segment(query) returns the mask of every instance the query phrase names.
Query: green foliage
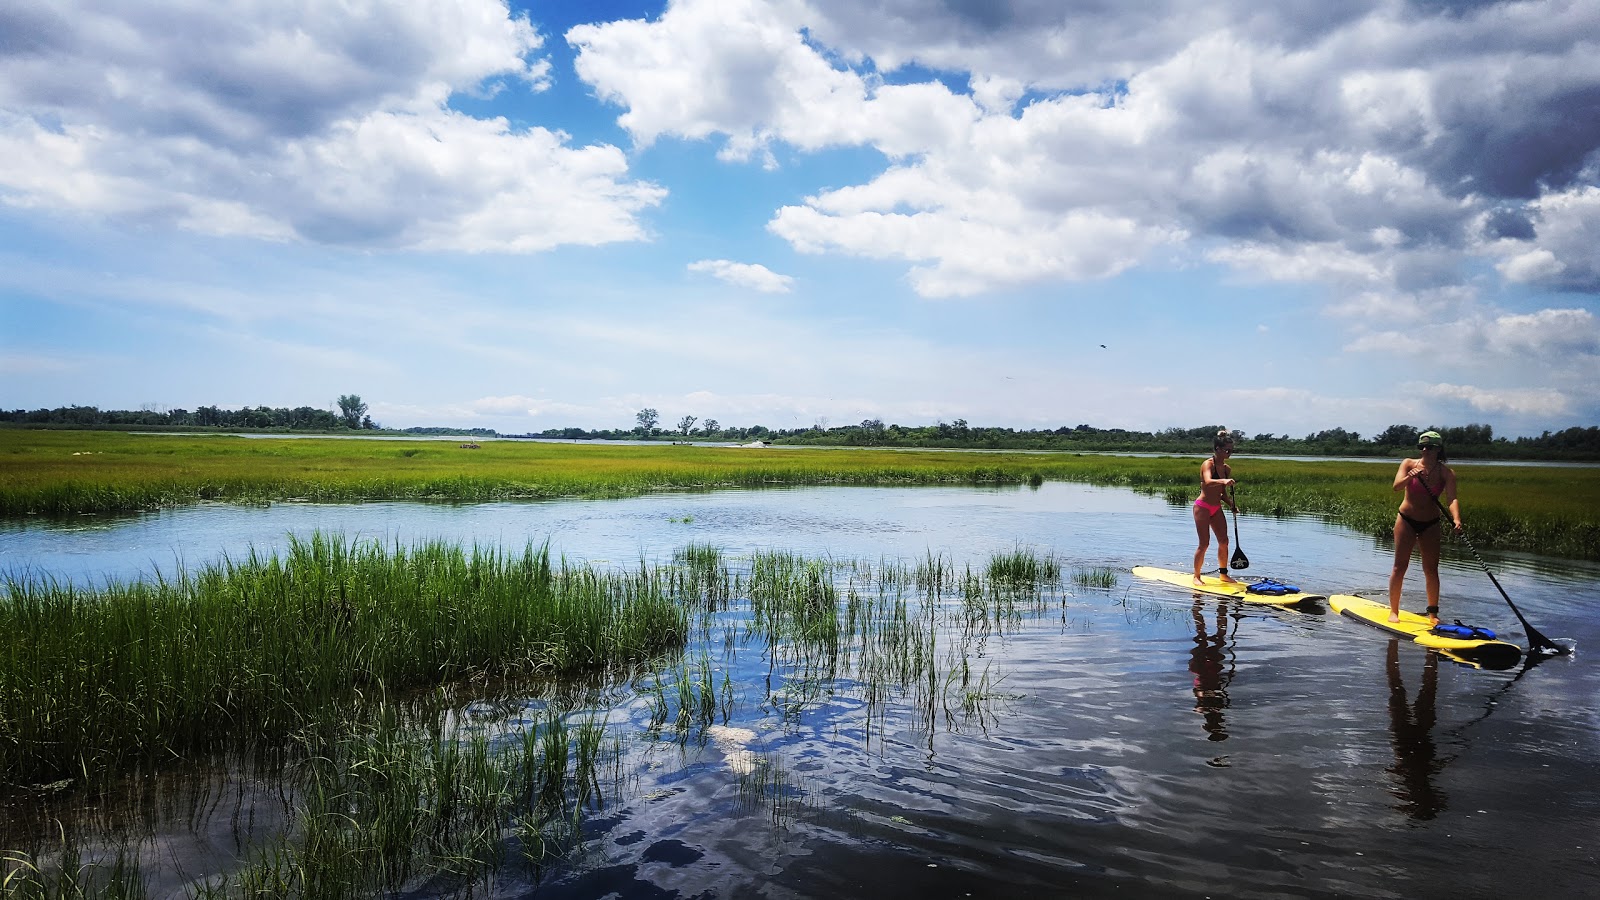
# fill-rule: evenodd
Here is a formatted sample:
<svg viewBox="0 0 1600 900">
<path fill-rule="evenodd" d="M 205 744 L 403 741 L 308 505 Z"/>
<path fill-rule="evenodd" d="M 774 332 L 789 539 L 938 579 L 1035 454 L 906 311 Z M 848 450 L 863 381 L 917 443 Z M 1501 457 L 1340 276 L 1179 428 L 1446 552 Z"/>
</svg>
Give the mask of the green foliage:
<svg viewBox="0 0 1600 900">
<path fill-rule="evenodd" d="M 528 547 L 518 554 L 429 542 L 409 549 L 316 536 L 292 540 L 286 556 L 248 556 L 154 583 L 115 584 L 96 590 L 10 580 L 0 607 L 0 633 L 30 636 L 0 645 L 0 781 L 38 784 L 81 773 L 115 771 L 142 760 L 251 743 L 279 744 L 316 720 L 334 719 L 363 692 L 510 675 L 569 675 L 642 659 L 683 644 L 687 631 L 685 612 L 664 593 L 669 582 L 648 572 L 634 579 L 552 563 L 546 548 Z"/>
<path fill-rule="evenodd" d="M 347 428 L 356 429 L 361 428 L 363 420 L 367 413 L 368 407 L 357 394 L 340 395 L 337 401 L 343 423 Z"/>
<path fill-rule="evenodd" d="M 475 502 L 563 497 L 614 498 L 661 490 L 814 485 L 1031 485 L 1057 480 L 1126 487 L 1185 503 L 1193 500 L 1201 454 L 1179 457 L 1052 453 L 952 453 L 882 448 L 812 449 L 491 441 L 470 453 L 438 441 L 415 442 L 134 435 L 114 432 L 0 430 L 0 515 L 68 515 L 135 511 L 210 501 L 265 503 L 297 499 L 338 502 L 412 499 Z M 1464 513 L 1477 545 L 1600 560 L 1600 467 L 1458 466 Z M 1369 462 L 1250 459 L 1247 451 L 1234 459 L 1240 504 L 1249 512 L 1279 515 L 1310 514 L 1369 533 L 1387 534 L 1398 502 L 1390 489 L 1394 465 L 1405 451 L 1393 449 L 1389 460 Z"/>
</svg>

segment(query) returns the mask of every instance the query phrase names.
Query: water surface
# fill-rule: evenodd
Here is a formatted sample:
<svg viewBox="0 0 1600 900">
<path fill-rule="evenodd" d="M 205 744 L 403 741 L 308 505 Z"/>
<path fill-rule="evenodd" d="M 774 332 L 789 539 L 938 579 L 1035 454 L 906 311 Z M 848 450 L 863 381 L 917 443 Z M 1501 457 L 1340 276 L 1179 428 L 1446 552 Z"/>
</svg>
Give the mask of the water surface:
<svg viewBox="0 0 1600 900">
<path fill-rule="evenodd" d="M 1114 589 L 1072 588 L 1002 628 L 947 632 L 940 647 L 997 679 L 975 711 L 922 703 L 909 694 L 885 704 L 871 702 L 855 673 L 805 671 L 760 642 L 724 641 L 741 630 L 737 607 L 688 650 L 707 653 L 738 687 L 727 728 L 682 741 L 651 739 L 648 701 L 625 684 L 609 696 L 606 712 L 629 742 L 628 783 L 589 823 L 581 855 L 537 884 L 524 870 L 507 870 L 487 892 L 494 897 L 1142 896 L 1336 897 L 1493 896 L 1537 887 L 1552 896 L 1582 896 L 1600 881 L 1600 680 L 1586 661 L 1600 570 L 1595 564 L 1498 554 L 1485 558 L 1524 613 L 1548 637 L 1577 642 L 1577 654 L 1524 669 L 1491 672 L 1458 665 L 1317 608 L 1306 611 L 1238 606 L 1122 576 Z M 138 516 L 0 525 L 0 556 L 13 573 L 85 583 L 140 577 L 276 546 L 315 529 L 406 544 L 430 538 L 511 547 L 548 541 L 558 554 L 604 566 L 636 567 L 692 542 L 722 547 L 731 558 L 773 548 L 841 561 L 944 558 L 963 566 L 1021 547 L 1055 555 L 1068 567 L 1186 566 L 1195 540 L 1187 509 L 1122 490 L 1052 483 L 1036 488 L 823 488 L 656 495 L 628 500 L 524 503 L 206 506 Z M 1251 570 L 1325 593 L 1382 587 L 1391 561 L 1385 541 L 1309 520 L 1244 516 L 1238 527 Z M 1465 547 L 1446 546 L 1444 614 L 1524 638 L 1508 607 Z M 226 866 L 242 851 L 226 814 L 196 818 L 180 812 L 155 827 L 192 878 Z M 776 803 L 740 799 L 749 753 L 784 774 Z M 184 896 L 180 879 L 158 884 L 157 895 Z M 440 885 L 421 883 L 414 896 L 438 894 Z"/>
</svg>

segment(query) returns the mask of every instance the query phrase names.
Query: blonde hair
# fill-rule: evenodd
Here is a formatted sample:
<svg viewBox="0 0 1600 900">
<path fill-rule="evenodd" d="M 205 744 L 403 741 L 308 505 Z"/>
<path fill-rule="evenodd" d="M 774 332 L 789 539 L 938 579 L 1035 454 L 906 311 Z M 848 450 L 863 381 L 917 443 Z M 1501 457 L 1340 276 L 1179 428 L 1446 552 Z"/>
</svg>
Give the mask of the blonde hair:
<svg viewBox="0 0 1600 900">
<path fill-rule="evenodd" d="M 1226 426 L 1219 429 L 1214 438 L 1213 446 L 1215 450 L 1233 446 L 1236 443 L 1232 433 Z"/>
</svg>

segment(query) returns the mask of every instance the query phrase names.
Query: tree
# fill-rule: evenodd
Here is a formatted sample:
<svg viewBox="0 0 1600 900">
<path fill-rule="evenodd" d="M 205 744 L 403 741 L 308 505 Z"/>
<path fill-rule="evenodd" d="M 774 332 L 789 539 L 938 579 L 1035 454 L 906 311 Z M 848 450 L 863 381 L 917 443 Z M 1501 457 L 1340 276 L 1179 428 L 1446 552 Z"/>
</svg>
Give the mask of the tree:
<svg viewBox="0 0 1600 900">
<path fill-rule="evenodd" d="M 1337 444 L 1348 444 L 1358 442 L 1361 435 L 1357 432 L 1351 432 L 1341 428 L 1334 428 L 1307 435 L 1306 441 L 1312 443 Z"/>
<path fill-rule="evenodd" d="M 1419 432 L 1416 427 L 1403 424 L 1395 424 L 1390 426 L 1373 439 L 1375 443 L 1385 446 L 1408 447 L 1416 442 Z"/>
<path fill-rule="evenodd" d="M 678 422 L 677 429 L 685 437 L 690 435 L 697 420 L 696 416 L 686 415 Z"/>
<path fill-rule="evenodd" d="M 702 427 L 704 432 L 708 435 L 714 434 L 719 431 L 719 424 L 717 420 L 708 418 L 704 422 Z"/>
<path fill-rule="evenodd" d="M 352 429 L 358 429 L 362 427 L 362 421 L 368 410 L 368 406 L 362 400 L 358 394 L 340 395 L 337 402 L 340 410 L 340 415 L 345 426 Z"/>
<path fill-rule="evenodd" d="M 635 430 L 641 437 L 649 437 L 655 430 L 659 421 L 659 415 L 657 410 L 653 408 L 645 408 L 636 413 L 636 420 L 637 424 Z"/>
</svg>

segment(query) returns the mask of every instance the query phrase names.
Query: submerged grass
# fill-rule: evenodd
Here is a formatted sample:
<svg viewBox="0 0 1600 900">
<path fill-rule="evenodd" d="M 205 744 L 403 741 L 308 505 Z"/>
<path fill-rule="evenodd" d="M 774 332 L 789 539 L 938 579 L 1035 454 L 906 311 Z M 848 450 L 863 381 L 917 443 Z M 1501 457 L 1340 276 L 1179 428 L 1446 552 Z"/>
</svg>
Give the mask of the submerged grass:
<svg viewBox="0 0 1600 900">
<path fill-rule="evenodd" d="M 152 435 L 107 432 L 0 429 L 0 516 L 119 513 L 213 501 L 240 503 L 430 500 L 472 502 L 570 497 L 622 497 L 662 490 L 815 485 L 1040 484 L 1047 479 L 1126 487 L 1183 503 L 1192 501 L 1198 482 L 1198 457 L 1134 457 L 1026 452 L 945 452 L 878 449 L 790 449 L 492 441 L 466 452 L 449 442 Z M 1600 560 L 1600 467 L 1468 465 L 1457 467 L 1466 521 L 1478 546 Z M 1399 501 L 1389 489 L 1395 461 L 1353 462 L 1250 459 L 1247 454 L 1234 459 L 1241 507 L 1249 514 L 1312 515 L 1368 533 L 1387 534 Z"/>
<path fill-rule="evenodd" d="M 690 544 L 668 566 L 616 573 L 552 563 L 545 547 L 511 553 L 434 543 L 404 549 L 319 535 L 293 542 L 285 554 L 228 562 L 155 584 L 113 585 L 93 591 L 11 581 L 0 626 L 33 639 L 9 643 L 0 662 L 0 749 L 5 781 L 23 785 L 63 776 L 91 795 L 118 771 L 268 746 L 282 779 L 283 827 L 249 846 L 241 869 L 190 884 L 188 896 L 339 900 L 403 893 L 471 896 L 491 875 L 513 867 L 535 883 L 544 868 L 581 844 L 584 818 L 623 798 L 625 748 L 609 716 L 619 685 L 630 685 L 649 721 L 642 738 L 685 748 L 735 716 L 734 654 L 749 642 L 769 661 L 756 715 L 794 722 L 841 691 L 865 700 L 868 739 L 891 701 L 903 701 L 926 728 L 991 725 L 1007 695 L 984 652 L 984 642 L 1062 586 L 1059 560 L 1020 549 L 963 572 L 941 556 L 915 563 L 819 560 L 781 552 L 756 553 L 734 571 L 719 548 Z M 145 897 L 139 838 L 90 820 L 25 850 L 7 850 L 0 868 L 8 897 Z M 726 750 L 741 809 L 767 812 L 780 828 L 802 812 L 808 792 L 779 755 Z M 467 684 L 515 684 L 522 675 L 554 688 L 554 699 L 538 704 L 519 694 L 463 705 Z M 722 659 L 713 658 L 711 627 L 688 649 L 694 618 L 729 610 L 749 628 L 742 639 L 726 631 Z"/>
</svg>

